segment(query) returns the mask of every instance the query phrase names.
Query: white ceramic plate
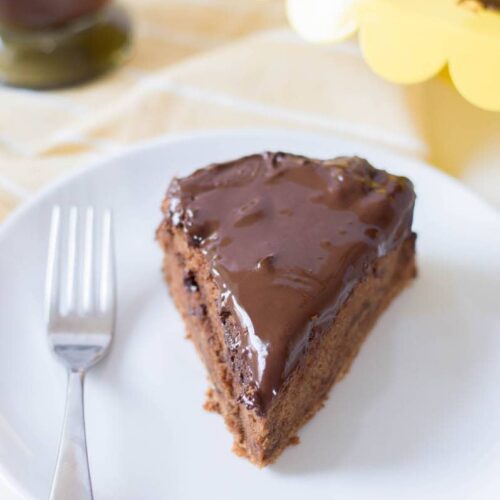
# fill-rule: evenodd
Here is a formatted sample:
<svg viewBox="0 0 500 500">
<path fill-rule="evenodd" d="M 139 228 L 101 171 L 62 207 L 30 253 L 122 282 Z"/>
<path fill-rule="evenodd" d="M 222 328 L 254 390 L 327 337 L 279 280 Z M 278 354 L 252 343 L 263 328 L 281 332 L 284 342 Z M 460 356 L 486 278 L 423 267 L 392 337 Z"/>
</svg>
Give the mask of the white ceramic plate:
<svg viewBox="0 0 500 500">
<path fill-rule="evenodd" d="M 49 491 L 63 415 L 66 377 L 61 366 L 52 358 L 46 343 L 42 310 L 43 285 L 50 210 L 53 204 L 111 205 L 115 213 L 118 262 L 119 310 L 115 342 L 109 357 L 88 375 L 86 390 L 86 414 L 91 469 L 97 500 L 280 499 L 475 499 L 498 498 L 500 487 L 500 220 L 496 213 L 451 179 L 422 163 L 334 137 L 321 137 L 283 131 L 243 131 L 192 135 L 154 142 L 102 162 L 53 186 L 11 217 L 0 232 L 0 473 L 26 498 L 45 499 Z M 231 438 L 220 417 L 202 411 L 206 382 L 203 369 L 190 343 L 184 339 L 183 326 L 162 282 L 160 253 L 153 236 L 160 219 L 159 205 L 172 175 L 185 175 L 198 166 L 266 149 L 279 149 L 321 157 L 356 154 L 368 157 L 375 165 L 412 178 L 418 194 L 414 229 L 418 232 L 419 279 L 395 301 L 376 326 L 345 380 L 335 387 L 325 408 L 300 432 L 301 445 L 289 448 L 276 464 L 261 471 L 231 453 Z"/>
</svg>

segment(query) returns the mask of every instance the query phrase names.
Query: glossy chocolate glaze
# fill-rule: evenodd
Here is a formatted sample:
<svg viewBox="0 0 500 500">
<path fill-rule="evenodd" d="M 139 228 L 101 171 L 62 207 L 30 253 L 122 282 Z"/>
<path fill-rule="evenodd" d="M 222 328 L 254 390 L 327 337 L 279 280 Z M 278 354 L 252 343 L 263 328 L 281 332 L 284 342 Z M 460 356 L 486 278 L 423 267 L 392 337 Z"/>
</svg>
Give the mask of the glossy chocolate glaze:
<svg viewBox="0 0 500 500">
<path fill-rule="evenodd" d="M 411 182 L 405 178 L 393 176 L 356 157 L 322 161 L 281 153 L 264 153 L 199 170 L 187 178 L 173 180 L 168 193 L 169 203 L 167 217 L 187 234 L 191 244 L 199 247 L 209 260 L 211 272 L 221 291 L 220 309 L 222 320 L 230 316 L 242 327 L 227 328 L 226 341 L 245 388 L 240 399 L 263 414 L 287 377 L 296 366 L 312 338 L 330 326 L 340 308 L 356 285 L 370 270 L 374 262 L 410 235 L 415 196 Z"/>
</svg>

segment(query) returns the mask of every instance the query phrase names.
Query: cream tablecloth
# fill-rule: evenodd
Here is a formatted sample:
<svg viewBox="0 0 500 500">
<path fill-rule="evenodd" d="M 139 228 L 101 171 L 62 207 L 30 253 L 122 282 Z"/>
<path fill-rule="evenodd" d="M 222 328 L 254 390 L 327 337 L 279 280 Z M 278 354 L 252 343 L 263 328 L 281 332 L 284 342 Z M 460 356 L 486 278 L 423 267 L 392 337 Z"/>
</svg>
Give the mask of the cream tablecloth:
<svg viewBox="0 0 500 500">
<path fill-rule="evenodd" d="M 124 149 L 137 142 L 173 132 L 212 128 L 277 126 L 335 133 L 383 144 L 426 159 L 442 168 L 462 177 L 491 201 L 500 204 L 500 190 L 491 179 L 493 175 L 499 180 L 500 166 L 495 164 L 500 152 L 500 114 L 482 111 L 465 102 L 454 90 L 444 76 L 423 84 L 403 88 L 383 81 L 367 69 L 354 41 L 335 46 L 312 46 L 303 42 L 287 28 L 282 2 L 277 0 L 126 0 L 135 22 L 135 48 L 129 62 L 118 70 L 85 86 L 53 92 L 37 92 L 8 88 L 0 88 L 0 220 L 54 179 L 81 168 L 97 157 Z"/>
</svg>

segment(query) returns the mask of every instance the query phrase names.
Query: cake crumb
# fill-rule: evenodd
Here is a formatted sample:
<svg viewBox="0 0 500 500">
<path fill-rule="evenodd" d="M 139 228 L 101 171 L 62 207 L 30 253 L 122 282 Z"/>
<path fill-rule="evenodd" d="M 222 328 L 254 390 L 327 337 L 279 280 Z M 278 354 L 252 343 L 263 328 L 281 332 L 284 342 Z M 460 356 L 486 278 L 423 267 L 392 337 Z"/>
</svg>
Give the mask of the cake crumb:
<svg viewBox="0 0 500 500">
<path fill-rule="evenodd" d="M 213 388 L 209 388 L 206 393 L 206 400 L 203 406 L 203 409 L 209 412 L 217 413 L 220 414 L 221 412 L 220 406 L 215 397 Z"/>
<path fill-rule="evenodd" d="M 295 435 L 296 436 L 292 436 L 289 441 L 289 445 L 296 445 L 300 444 L 300 440 L 299 436 Z"/>
<path fill-rule="evenodd" d="M 232 448 L 233 453 L 237 455 L 238 457 L 249 458 L 248 454 L 245 448 L 239 444 L 235 442 L 234 441 Z"/>
</svg>

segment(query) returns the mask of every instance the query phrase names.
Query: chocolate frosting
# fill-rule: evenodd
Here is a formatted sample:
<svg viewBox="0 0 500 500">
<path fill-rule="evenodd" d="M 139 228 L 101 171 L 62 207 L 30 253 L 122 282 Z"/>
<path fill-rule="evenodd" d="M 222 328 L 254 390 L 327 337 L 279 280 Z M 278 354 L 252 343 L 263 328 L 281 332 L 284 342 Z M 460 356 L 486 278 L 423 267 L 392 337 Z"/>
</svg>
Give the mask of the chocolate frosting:
<svg viewBox="0 0 500 500">
<path fill-rule="evenodd" d="M 323 161 L 282 153 L 262 153 L 199 170 L 186 178 L 173 180 L 168 193 L 169 204 L 167 217 L 187 234 L 191 244 L 200 248 L 209 261 L 211 273 L 221 291 L 220 308 L 222 320 L 230 316 L 240 327 L 226 330 L 226 339 L 234 365 L 239 370 L 244 389 L 240 399 L 263 414 L 286 379 L 294 369 L 313 338 L 328 328 L 353 289 L 370 270 L 375 260 L 387 253 L 410 234 L 415 196 L 411 182 L 373 167 L 364 159 L 344 157 Z"/>
</svg>

